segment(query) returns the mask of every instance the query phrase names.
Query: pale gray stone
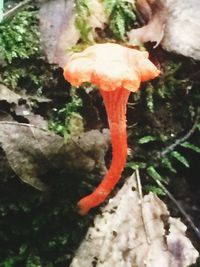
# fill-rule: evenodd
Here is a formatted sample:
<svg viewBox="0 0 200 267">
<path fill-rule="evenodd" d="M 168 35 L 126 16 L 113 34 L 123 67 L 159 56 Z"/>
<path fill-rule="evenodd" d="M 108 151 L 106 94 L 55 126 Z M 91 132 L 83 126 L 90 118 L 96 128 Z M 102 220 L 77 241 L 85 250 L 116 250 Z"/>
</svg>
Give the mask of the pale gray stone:
<svg viewBox="0 0 200 267">
<path fill-rule="evenodd" d="M 166 0 L 168 8 L 168 13 L 165 31 L 164 36 L 162 43 L 163 48 L 168 51 L 173 52 L 184 55 L 184 56 L 191 57 L 197 60 L 200 60 L 200 0 L 175 0 L 177 1 L 171 0 Z"/>
</svg>

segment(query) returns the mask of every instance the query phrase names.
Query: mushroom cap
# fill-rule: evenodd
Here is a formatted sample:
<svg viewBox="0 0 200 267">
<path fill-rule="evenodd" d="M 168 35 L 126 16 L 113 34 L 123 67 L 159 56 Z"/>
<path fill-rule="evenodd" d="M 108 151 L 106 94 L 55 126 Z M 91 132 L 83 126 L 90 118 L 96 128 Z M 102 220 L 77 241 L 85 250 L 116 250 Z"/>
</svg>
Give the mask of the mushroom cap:
<svg viewBox="0 0 200 267">
<path fill-rule="evenodd" d="M 122 87 L 126 89 L 134 92 L 138 90 L 141 82 L 150 80 L 158 76 L 160 72 L 148 58 L 148 52 L 142 52 L 138 50 L 126 47 L 118 44 L 111 43 L 107 43 L 103 44 L 96 44 L 91 46 L 87 48 L 82 52 L 73 54 L 68 61 L 64 69 L 64 78 L 74 86 L 79 86 L 85 82 L 90 82 L 98 86 L 102 90 L 108 91 L 112 91 Z"/>
</svg>

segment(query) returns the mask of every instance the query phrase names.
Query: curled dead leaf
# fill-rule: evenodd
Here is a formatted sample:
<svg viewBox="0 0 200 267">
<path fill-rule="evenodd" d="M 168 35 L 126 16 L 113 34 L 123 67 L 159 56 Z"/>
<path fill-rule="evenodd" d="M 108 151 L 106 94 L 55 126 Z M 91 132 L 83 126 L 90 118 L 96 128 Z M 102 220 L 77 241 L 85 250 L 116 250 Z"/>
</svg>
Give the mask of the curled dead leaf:
<svg viewBox="0 0 200 267">
<path fill-rule="evenodd" d="M 45 53 L 46 53 L 49 63 L 53 64 L 57 64 L 62 68 L 65 64 L 69 55 L 69 48 L 77 43 L 80 36 L 78 31 L 75 26 L 75 18 L 74 9 L 75 1 L 73 0 L 68 1 L 64 0 L 53 0 L 47 1 L 41 4 L 40 13 L 39 12 L 40 26 L 41 38 Z"/>
<path fill-rule="evenodd" d="M 7 87 L 0 83 L 0 101 L 5 101 L 9 103 L 13 103 L 17 104 L 19 99 L 22 97 L 11 90 L 7 88 Z"/>
<path fill-rule="evenodd" d="M 77 43 L 80 37 L 80 34 L 75 25 L 75 0 L 69 0 L 71 1 L 63 0 L 52 0 L 42 3 L 41 6 L 39 16 L 40 22 L 40 26 L 41 38 L 45 53 L 50 64 L 57 64 L 63 68 L 67 61 L 70 54 L 71 54 L 70 49 L 72 47 Z M 103 29 L 107 20 L 103 7 L 102 1 L 98 0 L 88 1 L 88 6 L 90 11 L 90 15 L 88 19 L 88 23 L 92 30 L 92 31 L 95 36 L 95 29 L 99 28 Z"/>
<path fill-rule="evenodd" d="M 161 41 L 163 38 L 165 26 L 167 15 L 167 8 L 166 4 L 164 0 L 137 0 L 136 5 L 138 10 L 141 14 L 145 23 L 148 23 L 146 25 L 140 28 L 136 29 L 132 29 L 128 34 L 129 42 L 134 45 L 134 42 L 144 43 L 149 42 L 154 42 L 156 43 L 154 47 L 158 46 Z"/>
<path fill-rule="evenodd" d="M 194 263 L 199 255 L 189 239 L 185 235 L 186 227 L 179 219 L 171 218 L 169 212 L 165 204 L 155 195 L 152 192 L 145 196 L 142 201 L 136 189 L 137 187 L 135 179 L 135 175 L 132 175 L 126 183 L 113 199 L 103 208 L 102 213 L 95 218 L 93 226 L 88 230 L 85 238 L 78 249 L 72 262 L 70 267 L 89 266 L 103 267 L 118 266 L 122 267 L 126 266 L 135 267 L 184 267 L 189 266 Z"/>
<path fill-rule="evenodd" d="M 89 21 L 90 22 L 90 26 L 95 30 L 95 28 L 98 28 L 103 29 L 108 21 L 107 17 L 106 16 L 104 8 L 101 0 L 90 0 L 89 3 L 90 13 L 91 13 Z"/>
<path fill-rule="evenodd" d="M 5 153 L 10 166 L 21 180 L 39 190 L 44 191 L 49 188 L 42 181 L 53 170 L 59 172 L 59 170 L 66 170 L 64 171 L 75 170 L 85 172 L 90 172 L 94 170 L 105 171 L 105 165 L 104 158 L 109 146 L 110 140 L 108 131 L 101 132 L 97 130 L 93 130 L 88 132 L 83 133 L 75 138 L 71 139 L 66 144 L 63 138 L 53 133 L 28 124 L 1 121 L 0 124 L 0 143 Z"/>
</svg>

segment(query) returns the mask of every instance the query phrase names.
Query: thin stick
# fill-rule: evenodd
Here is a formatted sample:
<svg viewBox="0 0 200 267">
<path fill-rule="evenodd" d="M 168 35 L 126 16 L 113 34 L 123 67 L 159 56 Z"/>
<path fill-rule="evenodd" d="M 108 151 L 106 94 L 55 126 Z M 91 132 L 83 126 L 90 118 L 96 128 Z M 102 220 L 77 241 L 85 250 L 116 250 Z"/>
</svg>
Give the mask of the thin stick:
<svg viewBox="0 0 200 267">
<path fill-rule="evenodd" d="M 23 1 L 11 9 L 4 13 L 3 18 L 3 20 L 13 15 L 14 14 L 21 8 L 25 5 L 26 5 L 30 2 L 32 1 L 30 0 L 25 0 Z"/>
<path fill-rule="evenodd" d="M 141 211 L 142 215 L 142 220 L 144 228 L 146 238 L 147 242 L 150 246 L 151 243 L 151 240 L 150 235 L 145 223 L 145 219 L 143 205 L 143 197 L 142 188 L 139 172 L 138 168 L 135 173 L 136 173 L 136 175 L 137 187 L 140 200 Z"/>
<path fill-rule="evenodd" d="M 166 155 L 167 154 L 171 152 L 179 145 L 190 138 L 190 137 L 194 132 L 196 129 L 197 125 L 199 121 L 200 114 L 198 113 L 200 113 L 200 109 L 197 110 L 197 115 L 193 125 L 191 129 L 182 137 L 181 138 L 176 140 L 173 144 L 170 145 L 165 149 L 161 152 L 158 152 L 156 156 L 156 158 L 164 158 Z"/>
<path fill-rule="evenodd" d="M 36 128 L 42 131 L 48 132 L 47 131 L 47 130 L 43 128 L 30 124 L 25 123 L 21 123 L 10 121 L 0 121 L 0 124 L 5 124 L 6 125 L 7 124 L 19 126 L 22 126 L 32 128 L 30 127 L 35 128 Z"/>
<path fill-rule="evenodd" d="M 185 218 L 190 225 L 193 230 L 197 236 L 200 241 L 200 232 L 198 228 L 197 228 L 193 222 L 190 217 L 184 209 L 173 196 L 168 190 L 162 183 L 162 182 L 156 179 L 155 180 L 155 181 L 163 191 L 167 194 L 170 199 L 175 205 L 181 213 Z"/>
</svg>

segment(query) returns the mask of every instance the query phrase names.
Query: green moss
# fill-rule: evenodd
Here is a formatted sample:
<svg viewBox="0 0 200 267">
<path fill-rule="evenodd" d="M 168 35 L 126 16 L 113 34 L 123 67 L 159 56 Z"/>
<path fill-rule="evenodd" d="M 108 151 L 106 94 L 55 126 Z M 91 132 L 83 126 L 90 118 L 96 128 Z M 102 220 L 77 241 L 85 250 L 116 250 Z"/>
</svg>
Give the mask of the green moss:
<svg viewBox="0 0 200 267">
<path fill-rule="evenodd" d="M 198 154 L 200 150 L 200 144 L 197 137 L 199 114 L 197 102 L 199 98 L 199 80 L 193 75 L 194 71 L 193 68 L 197 68 L 195 63 L 187 59 L 173 57 L 173 59 L 168 55 L 168 59 L 162 63 L 162 72 L 158 79 L 143 85 L 143 88 L 134 100 L 135 107 L 133 113 L 129 109 L 129 117 L 133 116 L 133 121 L 137 124 L 133 131 L 129 130 L 129 145 L 134 140 L 133 147 L 135 152 L 133 160 L 128 163 L 127 167 L 133 169 L 137 166 L 146 178 L 147 184 L 146 189 L 157 188 L 157 187 L 150 178 L 158 179 L 158 176 L 165 183 L 170 182 L 174 177 L 179 175 L 179 170 L 189 168 L 192 162 L 191 152 Z M 145 162 L 145 168 L 143 164 Z"/>
<path fill-rule="evenodd" d="M 92 31 L 91 25 L 90 27 L 89 22 L 90 13 L 89 2 L 91 1 L 87 0 L 76 0 L 76 9 L 75 7 L 76 15 L 75 24 L 80 33 L 81 38 L 84 43 L 93 43 L 94 41 Z"/>
<path fill-rule="evenodd" d="M 28 5 L 25 9 L 18 12 L 15 16 L 8 20 L 5 20 L 0 26 L 0 57 L 2 61 L 0 65 L 1 77 L 4 83 L 9 87 L 14 88 L 12 89 L 19 88 L 26 89 L 29 91 L 37 91 L 45 86 L 49 86 L 53 81 L 53 71 L 56 67 L 52 66 L 45 62 L 45 59 L 41 47 L 39 31 L 38 18 L 37 19 L 38 12 L 37 8 L 33 5 Z"/>
<path fill-rule="evenodd" d="M 30 6 L 25 9 L 19 12 L 9 21 L 3 22 L 0 26 L 0 42 L 1 52 L 7 64 L 8 63 L 12 63 L 14 59 L 18 58 L 19 59 L 26 59 L 39 54 L 40 52 L 40 42 L 39 38 L 38 29 L 37 10 L 32 6 Z"/>
<path fill-rule="evenodd" d="M 54 131 L 55 133 L 59 134 L 65 138 L 67 140 L 70 136 L 70 135 L 74 136 L 84 131 L 83 119 L 79 113 L 80 109 L 82 106 L 82 101 L 80 97 L 76 94 L 76 89 L 74 88 L 75 89 L 72 88 L 70 92 L 71 92 L 71 101 L 66 104 L 61 108 L 57 110 L 58 109 L 54 109 L 54 111 L 52 115 L 52 119 L 50 121 L 49 125 L 50 129 Z"/>
</svg>

